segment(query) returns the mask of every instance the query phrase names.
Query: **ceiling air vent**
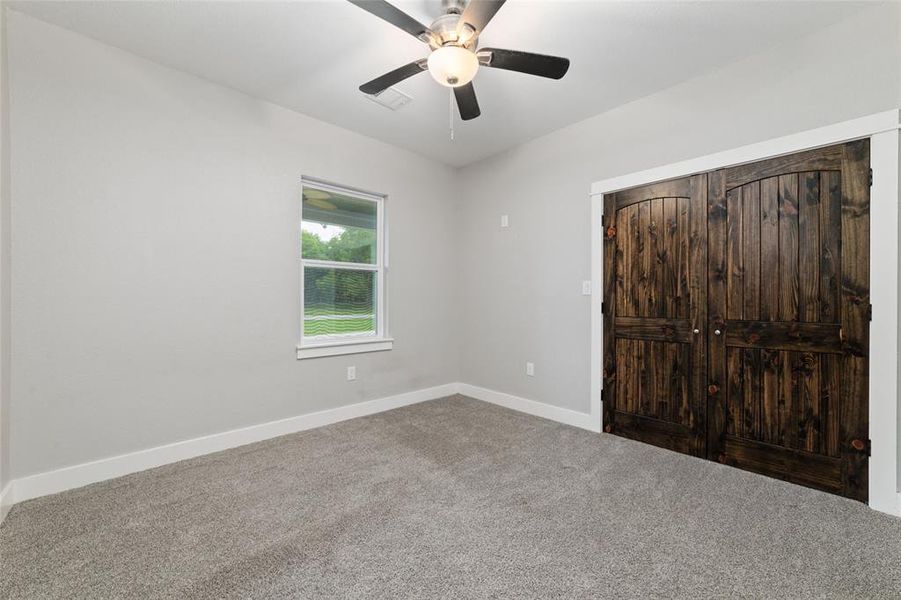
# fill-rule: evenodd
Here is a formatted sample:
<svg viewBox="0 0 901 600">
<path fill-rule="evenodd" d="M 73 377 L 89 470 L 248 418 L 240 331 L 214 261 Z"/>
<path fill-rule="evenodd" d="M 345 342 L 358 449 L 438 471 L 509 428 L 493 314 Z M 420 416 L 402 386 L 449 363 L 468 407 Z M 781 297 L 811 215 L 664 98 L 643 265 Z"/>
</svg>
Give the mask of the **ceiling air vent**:
<svg viewBox="0 0 901 600">
<path fill-rule="evenodd" d="M 390 87 L 377 94 L 365 95 L 372 101 L 393 111 L 397 111 L 412 102 L 412 98 L 406 94 L 392 87 Z"/>
</svg>

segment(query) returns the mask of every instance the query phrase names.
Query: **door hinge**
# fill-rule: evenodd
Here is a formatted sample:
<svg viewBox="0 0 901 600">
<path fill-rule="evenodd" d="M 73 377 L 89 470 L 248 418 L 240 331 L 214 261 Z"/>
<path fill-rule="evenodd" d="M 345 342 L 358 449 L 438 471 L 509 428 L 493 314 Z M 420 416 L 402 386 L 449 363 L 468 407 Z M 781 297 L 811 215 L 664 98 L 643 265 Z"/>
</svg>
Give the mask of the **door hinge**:
<svg viewBox="0 0 901 600">
<path fill-rule="evenodd" d="M 868 321 L 872 322 L 873 318 L 873 308 L 872 304 L 868 304 L 867 315 L 867 317 Z"/>
<path fill-rule="evenodd" d="M 873 183 L 873 170 L 871 167 L 869 170 L 869 186 L 872 187 Z"/>
<path fill-rule="evenodd" d="M 872 456 L 871 444 L 872 444 L 870 439 L 865 440 L 857 439 L 853 439 L 850 443 L 852 449 L 857 452 L 862 453 L 869 457 Z"/>
<path fill-rule="evenodd" d="M 601 307 L 601 313 L 602 315 L 606 315 L 607 314 L 606 309 L 606 303 L 603 301 L 602 300 Z"/>
</svg>

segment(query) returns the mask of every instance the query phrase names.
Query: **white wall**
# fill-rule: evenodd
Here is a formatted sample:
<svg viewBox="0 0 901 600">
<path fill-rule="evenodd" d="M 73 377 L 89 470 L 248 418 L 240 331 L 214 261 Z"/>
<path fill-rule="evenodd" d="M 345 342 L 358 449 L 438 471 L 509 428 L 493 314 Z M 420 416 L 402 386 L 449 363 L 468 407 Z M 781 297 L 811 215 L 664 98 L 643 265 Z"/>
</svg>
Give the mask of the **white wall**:
<svg viewBox="0 0 901 600">
<path fill-rule="evenodd" d="M 456 381 L 459 376 L 454 314 L 457 232 L 454 199 L 440 190 L 453 189 L 454 171 L 408 152 L 228 90 L 11 11 L 8 24 L 12 161 L 12 407 L 12 477 L 18 477 L 206 434 Z M 390 352 L 297 361 L 299 179 L 302 174 L 389 194 L 390 243 L 389 320 L 395 347 Z M 357 366 L 357 382 L 345 382 L 345 366 Z"/>
<path fill-rule="evenodd" d="M 590 370 L 589 297 L 581 295 L 581 281 L 590 279 L 589 185 L 594 181 L 700 156 L 901 106 L 901 3 L 878 5 L 847 21 L 537 139 L 461 171 L 464 188 L 460 246 L 462 250 L 463 338 L 469 341 L 461 366 L 465 382 L 588 413 Z M 535 361 L 536 377 L 525 377 L 524 362 Z M 510 229 L 499 228 L 500 214 L 510 215 Z"/>
</svg>

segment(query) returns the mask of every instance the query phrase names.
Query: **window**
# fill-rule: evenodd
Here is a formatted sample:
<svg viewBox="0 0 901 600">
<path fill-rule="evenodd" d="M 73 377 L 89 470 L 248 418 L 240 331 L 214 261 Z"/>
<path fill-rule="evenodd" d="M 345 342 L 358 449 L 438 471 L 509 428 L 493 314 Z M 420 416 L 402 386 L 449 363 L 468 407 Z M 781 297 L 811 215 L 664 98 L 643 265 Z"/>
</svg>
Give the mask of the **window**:
<svg viewBox="0 0 901 600">
<path fill-rule="evenodd" d="M 385 316 L 385 264 L 384 197 L 304 179 L 302 188 L 301 253 L 301 328 L 297 356 L 303 358 L 391 349 L 392 341 L 387 335 Z"/>
</svg>

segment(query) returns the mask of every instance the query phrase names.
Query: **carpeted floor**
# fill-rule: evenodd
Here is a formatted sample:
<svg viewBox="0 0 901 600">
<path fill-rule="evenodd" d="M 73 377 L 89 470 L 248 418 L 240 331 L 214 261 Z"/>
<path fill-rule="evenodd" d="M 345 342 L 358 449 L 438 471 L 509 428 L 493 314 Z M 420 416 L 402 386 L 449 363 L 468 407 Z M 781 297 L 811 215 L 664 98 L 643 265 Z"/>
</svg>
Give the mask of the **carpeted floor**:
<svg viewBox="0 0 901 600">
<path fill-rule="evenodd" d="M 607 435 L 594 434 L 462 397 L 452 397 L 317 429 L 187 461 L 17 505 L 0 528 L 0 592 L 3 598 L 590 598 L 709 598 L 713 597 L 796 598 L 901 598 L 901 521 L 854 502 Z"/>
</svg>

